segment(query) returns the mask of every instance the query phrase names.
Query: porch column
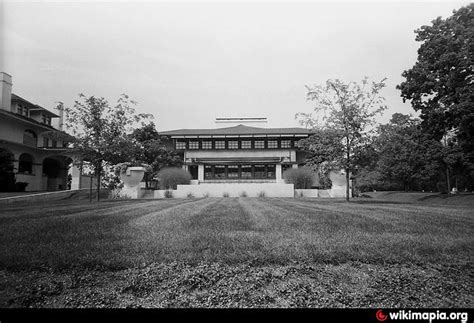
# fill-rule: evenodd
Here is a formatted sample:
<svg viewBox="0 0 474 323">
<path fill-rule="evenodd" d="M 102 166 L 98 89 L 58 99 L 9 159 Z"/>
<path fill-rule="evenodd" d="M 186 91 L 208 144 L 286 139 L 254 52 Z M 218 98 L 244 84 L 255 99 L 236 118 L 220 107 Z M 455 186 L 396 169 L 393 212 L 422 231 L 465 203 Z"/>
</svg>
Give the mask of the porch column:
<svg viewBox="0 0 474 323">
<path fill-rule="evenodd" d="M 280 164 L 276 164 L 275 174 L 276 176 L 276 182 L 278 183 L 282 182 L 282 165 Z"/>
<path fill-rule="evenodd" d="M 82 162 L 79 166 L 73 163 L 71 169 L 70 167 L 71 176 L 72 174 L 71 190 L 76 190 L 81 188 L 82 170 Z"/>
<path fill-rule="evenodd" d="M 200 182 L 204 181 L 204 166 L 203 164 L 199 164 L 198 167 L 198 181 Z"/>
</svg>

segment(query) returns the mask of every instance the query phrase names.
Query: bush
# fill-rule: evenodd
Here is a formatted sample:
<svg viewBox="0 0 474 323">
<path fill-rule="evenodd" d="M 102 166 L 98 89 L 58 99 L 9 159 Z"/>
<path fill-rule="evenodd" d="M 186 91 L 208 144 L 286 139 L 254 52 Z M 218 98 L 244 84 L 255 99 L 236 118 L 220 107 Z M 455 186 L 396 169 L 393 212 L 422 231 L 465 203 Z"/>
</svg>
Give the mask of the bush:
<svg viewBox="0 0 474 323">
<path fill-rule="evenodd" d="M 244 191 L 243 190 L 240 194 L 240 197 L 247 197 L 247 193 Z"/>
<path fill-rule="evenodd" d="M 223 193 L 223 197 L 227 198 L 228 196 L 229 198 L 229 193 L 225 192 Z"/>
<path fill-rule="evenodd" d="M 176 189 L 178 184 L 189 184 L 192 177 L 190 173 L 180 168 L 163 168 L 158 174 L 161 189 Z"/>
<path fill-rule="evenodd" d="M 309 189 L 313 186 L 315 177 L 315 173 L 311 169 L 307 168 L 298 168 L 296 169 L 289 169 L 283 173 L 283 177 L 286 183 L 294 184 L 295 189 Z"/>
<path fill-rule="evenodd" d="M 259 195 L 257 196 L 262 198 L 266 196 L 266 193 L 263 191 L 261 191 L 257 194 Z"/>
<path fill-rule="evenodd" d="M 15 191 L 18 192 L 24 192 L 26 188 L 28 185 L 28 183 L 26 182 L 16 182 L 15 185 Z"/>
<path fill-rule="evenodd" d="M 164 197 L 167 198 L 172 198 L 173 196 L 173 194 L 171 190 L 166 190 L 164 193 Z"/>
<path fill-rule="evenodd" d="M 194 198 L 194 196 L 191 192 L 187 194 L 187 198 Z"/>
<path fill-rule="evenodd" d="M 109 194 L 109 198 L 112 199 L 130 199 L 132 198 L 128 195 L 122 192 L 123 191 L 119 188 L 114 188 L 116 189 L 111 189 Z"/>
</svg>

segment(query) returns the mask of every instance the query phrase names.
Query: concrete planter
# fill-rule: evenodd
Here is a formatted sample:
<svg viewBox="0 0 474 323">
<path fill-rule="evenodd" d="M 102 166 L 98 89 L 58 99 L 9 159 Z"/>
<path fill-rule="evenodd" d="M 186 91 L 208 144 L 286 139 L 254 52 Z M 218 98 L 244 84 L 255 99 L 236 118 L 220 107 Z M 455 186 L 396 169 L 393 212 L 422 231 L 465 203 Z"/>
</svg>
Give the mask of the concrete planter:
<svg viewBox="0 0 474 323">
<path fill-rule="evenodd" d="M 145 167 L 128 167 L 125 173 L 120 173 L 120 179 L 124 182 L 124 186 L 122 190 L 122 194 L 129 196 L 131 198 L 136 199 L 141 197 L 141 190 L 140 183 L 144 177 L 145 171 Z"/>
</svg>

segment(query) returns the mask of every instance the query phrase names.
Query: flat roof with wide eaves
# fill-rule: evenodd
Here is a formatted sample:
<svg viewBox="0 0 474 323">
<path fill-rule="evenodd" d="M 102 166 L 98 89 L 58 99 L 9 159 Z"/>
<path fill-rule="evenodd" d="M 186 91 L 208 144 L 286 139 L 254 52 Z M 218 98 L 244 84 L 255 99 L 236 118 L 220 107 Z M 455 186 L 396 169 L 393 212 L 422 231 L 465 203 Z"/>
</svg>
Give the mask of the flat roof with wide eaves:
<svg viewBox="0 0 474 323">
<path fill-rule="evenodd" d="M 160 132 L 160 135 L 170 136 L 173 138 L 191 138 L 236 137 L 259 137 L 274 136 L 297 137 L 305 137 L 311 134 L 310 130 L 303 128 L 265 128 L 253 127 L 241 125 L 231 127 L 212 129 L 183 129 Z"/>
</svg>

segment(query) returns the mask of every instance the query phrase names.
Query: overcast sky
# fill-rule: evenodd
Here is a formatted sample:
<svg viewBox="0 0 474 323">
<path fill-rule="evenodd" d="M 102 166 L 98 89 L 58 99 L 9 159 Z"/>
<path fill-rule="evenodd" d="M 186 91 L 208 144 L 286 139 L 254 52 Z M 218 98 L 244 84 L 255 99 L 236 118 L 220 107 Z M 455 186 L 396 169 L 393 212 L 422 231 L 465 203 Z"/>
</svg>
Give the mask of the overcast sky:
<svg viewBox="0 0 474 323">
<path fill-rule="evenodd" d="M 1 70 L 13 76 L 13 92 L 48 109 L 53 109 L 57 100 L 71 106 L 79 93 L 104 97 L 114 102 L 121 93 L 126 93 L 138 102 L 137 111 L 153 113 L 158 130 L 185 128 L 211 128 L 223 126 L 214 122 L 215 117 L 269 117 L 268 127 L 297 127 L 294 115 L 298 112 L 310 112 L 312 105 L 306 98 L 305 85 L 321 84 L 332 77 L 347 81 L 360 81 L 365 75 L 376 82 L 387 76 L 387 87 L 383 92 L 389 107 L 380 121 L 386 122 L 394 112 L 414 113 L 409 104 L 403 102 L 395 86 L 402 81 L 401 73 L 415 64 L 419 43 L 415 42 L 414 30 L 440 16 L 450 16 L 452 11 L 470 3 L 461 1 L 425 2 L 410 2 L 290 3 L 253 2 L 228 3 L 212 3 L 115 2 L 99 3 L 83 2 L 29 3 L 3 2 L 1 22 Z"/>
</svg>

